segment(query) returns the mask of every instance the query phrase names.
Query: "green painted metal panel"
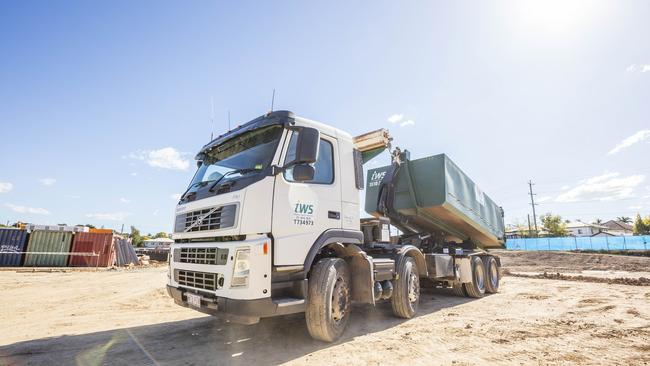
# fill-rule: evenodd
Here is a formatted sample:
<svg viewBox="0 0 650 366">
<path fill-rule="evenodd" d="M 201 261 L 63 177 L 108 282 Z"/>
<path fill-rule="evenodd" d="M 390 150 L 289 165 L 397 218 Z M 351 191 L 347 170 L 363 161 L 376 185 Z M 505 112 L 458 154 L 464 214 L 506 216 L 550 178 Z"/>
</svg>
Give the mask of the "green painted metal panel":
<svg viewBox="0 0 650 366">
<path fill-rule="evenodd" d="M 407 161 L 401 167 L 396 184 L 393 206 L 399 213 L 406 216 L 420 227 L 424 227 L 428 230 L 443 230 L 461 239 L 471 239 L 481 247 L 490 248 L 503 247 L 505 230 L 501 208 L 488 196 L 454 163 L 444 154 Z M 376 217 L 383 215 L 377 209 L 380 184 L 385 174 L 390 170 L 389 166 L 368 170 L 365 211 Z"/>
<path fill-rule="evenodd" d="M 68 254 L 62 254 L 70 252 L 73 235 L 71 232 L 55 231 L 36 230 L 31 233 L 27 250 L 24 266 L 46 266 L 44 267 L 66 266 L 68 261 Z M 49 254 L 31 254 L 35 252 L 51 253 Z"/>
</svg>

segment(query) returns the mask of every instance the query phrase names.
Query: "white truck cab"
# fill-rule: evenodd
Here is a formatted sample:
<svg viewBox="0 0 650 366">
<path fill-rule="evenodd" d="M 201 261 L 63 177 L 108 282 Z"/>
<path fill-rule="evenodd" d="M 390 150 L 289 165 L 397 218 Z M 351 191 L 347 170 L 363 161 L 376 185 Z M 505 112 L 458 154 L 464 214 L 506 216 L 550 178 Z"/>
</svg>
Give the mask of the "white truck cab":
<svg viewBox="0 0 650 366">
<path fill-rule="evenodd" d="M 299 117 L 288 111 L 269 112 L 218 137 L 202 148 L 196 157 L 198 168 L 189 186 L 177 205 L 169 267 L 168 292 L 177 304 L 242 323 L 254 323 L 263 317 L 306 311 L 308 330 L 317 339 L 331 341 L 339 337 L 349 319 L 351 301 L 367 303 L 393 298 L 393 303 L 401 301 L 395 314 L 404 317 L 413 317 L 419 300 L 419 278 L 428 276 L 427 258 L 416 246 L 383 244 L 382 249 L 364 250 L 364 244 L 369 242 L 362 232 L 359 211 L 359 194 L 363 187 L 362 155 L 348 133 L 322 123 Z M 461 278 L 453 272 L 443 273 L 448 284 Z M 401 270 L 406 278 L 398 281 Z M 471 282 L 471 274 L 462 279 Z"/>
</svg>

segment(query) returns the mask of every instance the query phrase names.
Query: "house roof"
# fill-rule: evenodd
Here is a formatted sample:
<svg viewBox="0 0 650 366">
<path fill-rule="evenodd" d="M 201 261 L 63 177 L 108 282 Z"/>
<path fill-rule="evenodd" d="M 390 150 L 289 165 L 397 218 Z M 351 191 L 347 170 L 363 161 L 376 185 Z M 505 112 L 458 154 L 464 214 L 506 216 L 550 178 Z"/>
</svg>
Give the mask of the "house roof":
<svg viewBox="0 0 650 366">
<path fill-rule="evenodd" d="M 603 231 L 596 233 L 590 236 L 593 236 L 591 237 L 604 236 L 619 236 L 620 234 L 619 235 L 612 233 L 608 231 Z"/>
<path fill-rule="evenodd" d="M 632 231 L 633 229 L 634 228 L 630 225 L 619 221 L 611 220 L 610 220 L 602 224 L 605 226 L 610 229 L 615 230 L 619 230 Z"/>
<path fill-rule="evenodd" d="M 600 225 L 585 223 L 581 221 L 575 221 L 566 224 L 566 228 L 569 229 L 574 228 L 591 227 L 599 229 L 608 229 L 608 227 Z"/>
</svg>

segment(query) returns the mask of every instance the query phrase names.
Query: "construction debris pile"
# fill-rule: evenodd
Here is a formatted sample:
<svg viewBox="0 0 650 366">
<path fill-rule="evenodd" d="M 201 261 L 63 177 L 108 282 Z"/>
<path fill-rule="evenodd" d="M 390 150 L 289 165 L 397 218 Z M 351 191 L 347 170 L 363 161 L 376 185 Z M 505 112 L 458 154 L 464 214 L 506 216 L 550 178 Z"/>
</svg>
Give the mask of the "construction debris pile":
<svg viewBox="0 0 650 366">
<path fill-rule="evenodd" d="M 105 267 L 139 265 L 140 261 L 129 239 L 117 234 L 108 229 L 98 229 L 79 226 L 60 226 L 26 225 L 20 228 L 0 228 L 0 267 Z"/>
</svg>

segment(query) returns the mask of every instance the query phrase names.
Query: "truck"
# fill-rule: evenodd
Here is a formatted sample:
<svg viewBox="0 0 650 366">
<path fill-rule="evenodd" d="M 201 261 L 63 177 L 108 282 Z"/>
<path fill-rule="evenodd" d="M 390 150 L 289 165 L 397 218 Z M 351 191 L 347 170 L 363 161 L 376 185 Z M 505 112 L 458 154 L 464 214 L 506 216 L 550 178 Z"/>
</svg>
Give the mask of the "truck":
<svg viewBox="0 0 650 366">
<path fill-rule="evenodd" d="M 332 342 L 342 335 L 351 316 L 353 303 L 374 305 L 389 301 L 396 317 L 410 319 L 418 312 L 421 286 L 451 288 L 455 295 L 477 298 L 499 291 L 501 260 L 487 250 L 505 247 L 503 212 L 456 164 L 443 154 L 412 160 L 408 151 L 392 147 L 392 139 L 386 129 L 380 129 L 354 138 L 348 133 L 326 124 L 300 117 L 289 111 L 268 112 L 217 137 L 201 148 L 196 156 L 197 170 L 176 207 L 172 244 L 170 252 L 167 291 L 177 304 L 236 323 L 255 324 L 262 318 L 304 312 L 309 334 L 317 340 Z M 365 185 L 363 165 L 386 150 L 390 153 L 392 164 L 368 170 Z M 361 218 L 361 193 L 365 190 L 365 210 L 371 217 Z"/>
</svg>

